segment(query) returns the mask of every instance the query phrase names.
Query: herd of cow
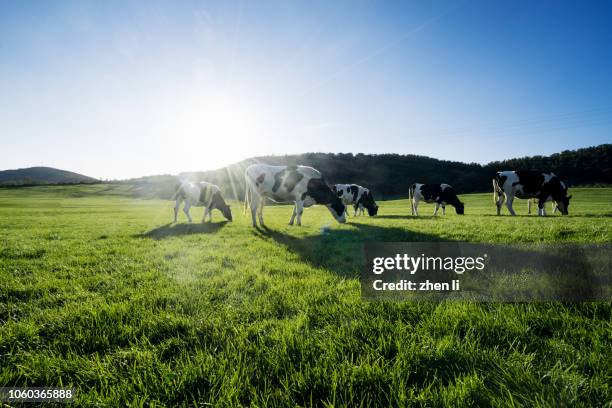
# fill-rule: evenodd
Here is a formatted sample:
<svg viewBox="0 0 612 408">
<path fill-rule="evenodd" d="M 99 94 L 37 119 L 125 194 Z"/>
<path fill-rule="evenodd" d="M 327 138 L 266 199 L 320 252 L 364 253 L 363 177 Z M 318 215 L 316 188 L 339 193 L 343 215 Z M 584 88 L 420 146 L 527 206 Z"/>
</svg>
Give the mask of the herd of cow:
<svg viewBox="0 0 612 408">
<path fill-rule="evenodd" d="M 347 206 L 352 205 L 354 209 L 354 215 L 363 214 L 366 210 L 371 217 L 378 213 L 378 207 L 369 189 L 353 184 L 337 184 L 329 186 L 319 171 L 311 167 L 303 166 L 276 166 L 261 164 L 255 164 L 248 167 L 245 172 L 246 187 L 244 208 L 245 213 L 250 206 L 253 226 L 264 225 L 263 210 L 267 198 L 278 203 L 295 203 L 289 224 L 293 225 L 296 219 L 299 227 L 304 208 L 317 204 L 326 206 L 337 221 L 341 223 L 346 222 Z M 494 199 L 499 216 L 505 200 L 510 215 L 516 215 L 512 205 L 515 197 L 528 199 L 529 213 L 532 199 L 537 199 L 538 215 L 546 216 L 544 205 L 548 200 L 553 202 L 553 212 L 559 211 L 567 216 L 570 197 L 567 193 L 567 187 L 554 173 L 527 170 L 497 172 L 493 179 Z M 222 195 L 219 186 L 206 182 L 195 183 L 183 181 L 175 194 L 174 221 L 176 223 L 180 204 L 184 202 L 183 210 L 191 223 L 189 211 L 192 206 L 205 206 L 203 221 L 212 219 L 212 209 L 220 210 L 226 219 L 232 221 L 232 214 Z M 464 205 L 459 199 L 453 187 L 448 184 L 423 184 L 417 183 L 410 186 L 408 193 L 412 214 L 418 216 L 418 206 L 420 201 L 435 203 L 435 216 L 441 206 L 444 215 L 446 204 L 453 206 L 458 214 L 464 214 Z"/>
</svg>

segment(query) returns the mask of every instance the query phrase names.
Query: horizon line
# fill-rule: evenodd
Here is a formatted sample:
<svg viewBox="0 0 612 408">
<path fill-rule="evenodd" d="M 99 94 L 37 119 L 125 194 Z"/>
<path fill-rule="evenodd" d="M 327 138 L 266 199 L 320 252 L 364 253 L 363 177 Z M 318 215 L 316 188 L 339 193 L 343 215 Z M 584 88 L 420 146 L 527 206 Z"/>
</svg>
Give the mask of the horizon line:
<svg viewBox="0 0 612 408">
<path fill-rule="evenodd" d="M 538 157 L 548 157 L 566 152 L 575 152 L 581 150 L 611 145 L 612 143 L 602 143 L 602 144 L 586 146 L 573 149 L 565 149 L 549 154 L 537 154 L 529 156 L 524 156 L 507 158 L 500 160 L 495 160 L 487 162 L 467 162 L 455 160 L 448 160 L 420 154 L 406 153 L 398 153 L 388 152 L 384 153 L 324 152 L 320 151 L 311 152 L 279 154 L 271 154 L 259 156 L 251 156 L 216 168 L 203 170 L 189 170 L 181 171 L 175 174 L 169 173 L 163 173 L 121 178 L 99 178 L 75 171 L 49 165 L 35 165 L 31 166 L 7 169 L 0 169 L 0 172 L 24 170 L 35 168 L 46 168 L 74 173 L 82 176 L 91 178 L 97 181 L 125 181 L 149 177 L 153 177 L 170 176 L 177 177 L 183 174 L 212 172 L 219 171 L 250 160 L 256 160 L 265 157 L 278 158 L 290 156 L 298 156 L 311 154 L 314 155 L 320 154 L 325 155 L 349 155 L 356 156 L 360 155 L 371 156 L 382 156 L 386 155 L 405 156 L 411 156 L 431 159 L 443 162 L 455 163 L 485 167 L 494 163 L 520 159 Z"/>
</svg>

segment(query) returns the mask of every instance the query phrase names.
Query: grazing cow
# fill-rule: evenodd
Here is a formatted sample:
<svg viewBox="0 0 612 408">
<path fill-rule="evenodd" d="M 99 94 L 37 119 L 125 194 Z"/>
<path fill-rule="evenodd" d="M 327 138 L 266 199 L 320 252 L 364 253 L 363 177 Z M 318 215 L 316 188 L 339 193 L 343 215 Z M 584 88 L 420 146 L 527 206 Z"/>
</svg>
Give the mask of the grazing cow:
<svg viewBox="0 0 612 408">
<path fill-rule="evenodd" d="M 301 225 L 301 217 L 304 208 L 317 204 L 325 205 L 337 221 L 341 223 L 345 223 L 345 206 L 325 182 L 320 172 L 313 168 L 305 166 L 275 166 L 263 164 L 254 164 L 246 168 L 245 175 L 246 186 L 244 211 L 250 205 L 252 217 L 252 225 L 256 228 L 256 213 L 258 216 L 260 225 L 264 226 L 263 215 L 263 209 L 266 197 L 275 202 L 295 202 L 289 225 L 293 225 L 294 221 L 297 215 L 297 226 Z"/>
<path fill-rule="evenodd" d="M 202 222 L 205 222 L 206 216 L 209 215 L 209 221 L 212 221 L 212 210 L 217 209 L 221 211 L 223 215 L 227 220 L 232 221 L 232 216 L 230 206 L 226 204 L 223 198 L 219 187 L 210 183 L 202 181 L 197 183 L 187 182 L 182 182 L 176 194 L 176 200 L 174 210 L 174 222 L 177 223 L 177 217 L 180 204 L 184 201 L 184 206 L 183 210 L 189 221 L 192 222 L 189 210 L 191 206 L 204 206 L 205 210 Z"/>
<path fill-rule="evenodd" d="M 337 184 L 332 186 L 332 190 L 341 200 L 347 206 L 351 204 L 353 205 L 355 217 L 357 214 L 358 209 L 361 216 L 364 212 L 364 208 L 367 209 L 369 216 L 375 216 L 378 211 L 378 206 L 375 202 L 372 194 L 368 189 L 358 185 L 352 184 Z"/>
<path fill-rule="evenodd" d="M 445 184 L 427 184 L 415 183 L 409 187 L 409 200 L 411 204 L 412 215 L 418 215 L 418 205 L 421 200 L 425 201 L 427 203 L 435 203 L 434 215 L 436 215 L 440 206 L 441 206 L 443 215 L 445 215 L 445 207 L 447 203 L 455 207 L 457 214 L 462 215 L 464 214 L 464 205 L 458 198 L 452 186 Z"/>
<path fill-rule="evenodd" d="M 516 215 L 512 207 L 514 197 L 525 199 L 538 198 L 538 215 L 545 216 L 546 214 L 544 207 L 545 202 L 552 200 L 563 215 L 567 215 L 569 203 L 571 196 L 567 196 L 567 187 L 554 173 L 528 170 L 520 171 L 503 171 L 497 172 L 493 179 L 494 199 L 497 209 L 497 214 L 501 215 L 501 209 L 505 198 L 507 207 L 511 215 Z"/>
</svg>

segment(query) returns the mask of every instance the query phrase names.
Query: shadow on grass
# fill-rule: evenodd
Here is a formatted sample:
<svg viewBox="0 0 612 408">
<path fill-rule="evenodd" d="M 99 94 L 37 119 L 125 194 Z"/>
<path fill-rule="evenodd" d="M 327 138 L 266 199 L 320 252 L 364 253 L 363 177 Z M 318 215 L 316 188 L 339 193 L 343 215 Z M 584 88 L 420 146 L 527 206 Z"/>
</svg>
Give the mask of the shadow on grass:
<svg viewBox="0 0 612 408">
<path fill-rule="evenodd" d="M 585 218 L 608 218 L 612 217 L 612 213 L 608 212 L 599 214 L 580 214 L 572 215 L 570 211 L 570 217 Z"/>
<path fill-rule="evenodd" d="M 210 223 L 195 223 L 175 224 L 169 223 L 143 233 L 134 235 L 137 237 L 142 237 L 156 239 L 163 239 L 169 237 L 175 236 L 196 234 L 215 233 L 225 226 L 229 221 L 220 221 L 222 222 Z"/>
<path fill-rule="evenodd" d="M 360 268 L 364 261 L 362 247 L 363 242 L 426 242 L 445 241 L 440 236 L 407 230 L 402 228 L 384 227 L 366 224 L 352 223 L 348 224 L 354 229 L 333 229 L 319 234 L 302 237 L 296 237 L 285 232 L 272 230 L 265 227 L 260 227 L 252 230 L 255 236 L 266 239 L 272 239 L 277 243 L 286 247 L 292 252 L 297 254 L 302 261 L 318 268 L 325 268 L 341 276 L 349 278 L 359 278 Z"/>
<path fill-rule="evenodd" d="M 509 213 L 498 215 L 494 213 L 489 213 L 491 214 L 486 213 L 488 214 L 476 214 L 474 215 L 485 217 L 495 217 L 504 218 L 502 217 L 511 218 L 524 218 L 531 217 L 538 218 L 538 216 L 536 215 L 522 214 L 517 214 L 514 216 L 510 215 Z M 548 215 L 546 216 L 550 216 L 552 215 Z"/>
<path fill-rule="evenodd" d="M 437 216 L 429 215 L 421 215 L 417 216 L 409 215 L 378 215 L 374 218 L 387 219 L 429 219 L 438 217 L 442 216 L 441 214 Z"/>
<path fill-rule="evenodd" d="M 492 244 L 470 244 L 479 248 L 475 253 L 493 253 L 495 258 L 495 264 L 490 266 L 483 272 L 470 273 L 471 291 L 485 299 L 507 302 L 544 301 L 588 301 L 608 299 L 607 293 L 610 277 L 607 268 L 607 250 L 600 245 L 591 247 L 582 245 L 546 244 L 539 246 L 515 244 L 506 245 Z M 296 237 L 285 232 L 261 228 L 254 229 L 252 234 L 263 239 L 270 239 L 298 255 L 301 261 L 317 268 L 322 268 L 346 279 L 358 279 L 364 262 L 363 243 L 402 242 L 453 242 L 436 235 L 402 229 L 361 224 L 352 224 L 350 229 L 333 229 L 328 232 L 302 237 Z M 450 248 L 449 256 L 463 256 L 459 245 Z M 509 282 L 514 282 L 515 286 L 508 286 Z"/>
<path fill-rule="evenodd" d="M 612 213 L 607 212 L 599 214 L 572 214 L 571 211 L 569 215 L 565 216 L 558 214 L 547 213 L 547 214 L 544 218 L 562 217 L 569 218 L 608 218 L 612 217 Z M 519 214 L 512 216 L 506 212 L 506 214 L 502 213 L 502 215 L 490 214 L 478 214 L 478 216 L 489 217 L 504 217 L 527 218 L 531 217 L 534 218 L 542 218 L 536 214 Z"/>
</svg>

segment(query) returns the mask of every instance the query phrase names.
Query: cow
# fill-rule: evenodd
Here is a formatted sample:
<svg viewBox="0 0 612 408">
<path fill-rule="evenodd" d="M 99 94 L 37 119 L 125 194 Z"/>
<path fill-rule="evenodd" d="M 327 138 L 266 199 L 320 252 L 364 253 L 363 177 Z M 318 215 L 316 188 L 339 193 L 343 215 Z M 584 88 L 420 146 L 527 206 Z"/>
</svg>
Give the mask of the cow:
<svg viewBox="0 0 612 408">
<path fill-rule="evenodd" d="M 455 209 L 457 214 L 462 215 L 464 214 L 464 205 L 459 199 L 452 186 L 447 184 L 427 184 L 415 183 L 409 187 L 409 200 L 411 205 L 412 215 L 418 216 L 418 205 L 421 200 L 425 201 L 427 203 L 436 203 L 433 215 L 437 215 L 440 205 L 444 216 L 446 204 L 452 205 Z"/>
<path fill-rule="evenodd" d="M 336 184 L 332 186 L 332 190 L 341 200 L 346 205 L 353 205 L 355 217 L 359 211 L 360 215 L 363 215 L 365 208 L 370 216 L 375 216 L 378 211 L 378 206 L 374 200 L 373 196 L 369 189 L 363 187 L 355 184 Z"/>
<path fill-rule="evenodd" d="M 245 171 L 245 180 L 246 184 L 244 212 L 250 205 L 253 227 L 257 227 L 256 214 L 262 227 L 264 225 L 263 210 L 266 198 L 278 203 L 295 202 L 289 225 L 293 225 L 297 216 L 297 226 L 301 226 L 302 210 L 315 204 L 325 205 L 337 221 L 343 224 L 346 220 L 345 213 L 346 207 L 326 183 L 320 172 L 312 167 L 302 166 L 277 166 L 262 164 L 252 164 Z"/>
<path fill-rule="evenodd" d="M 497 209 L 497 215 L 501 215 L 501 209 L 505 198 L 507 208 L 511 215 L 517 215 L 512 207 L 514 197 L 526 199 L 538 198 L 538 216 L 546 216 L 544 205 L 546 201 L 553 201 L 562 215 L 567 215 L 571 195 L 567 197 L 567 188 L 564 182 L 552 172 L 546 172 L 530 170 L 521 170 L 519 171 L 503 171 L 497 172 L 493 178 L 494 199 Z"/>
<path fill-rule="evenodd" d="M 232 214 L 230 208 L 223 199 L 220 188 L 213 184 L 203 181 L 196 183 L 184 181 L 180 185 L 175 195 L 176 199 L 174 209 L 174 221 L 176 224 L 179 207 L 181 203 L 184 202 L 183 210 L 189 221 L 192 221 L 189 211 L 192 206 L 204 206 L 205 210 L 202 222 L 205 222 L 207 214 L 209 217 L 209 221 L 212 221 L 212 209 L 218 209 L 228 221 L 232 221 Z"/>
</svg>

